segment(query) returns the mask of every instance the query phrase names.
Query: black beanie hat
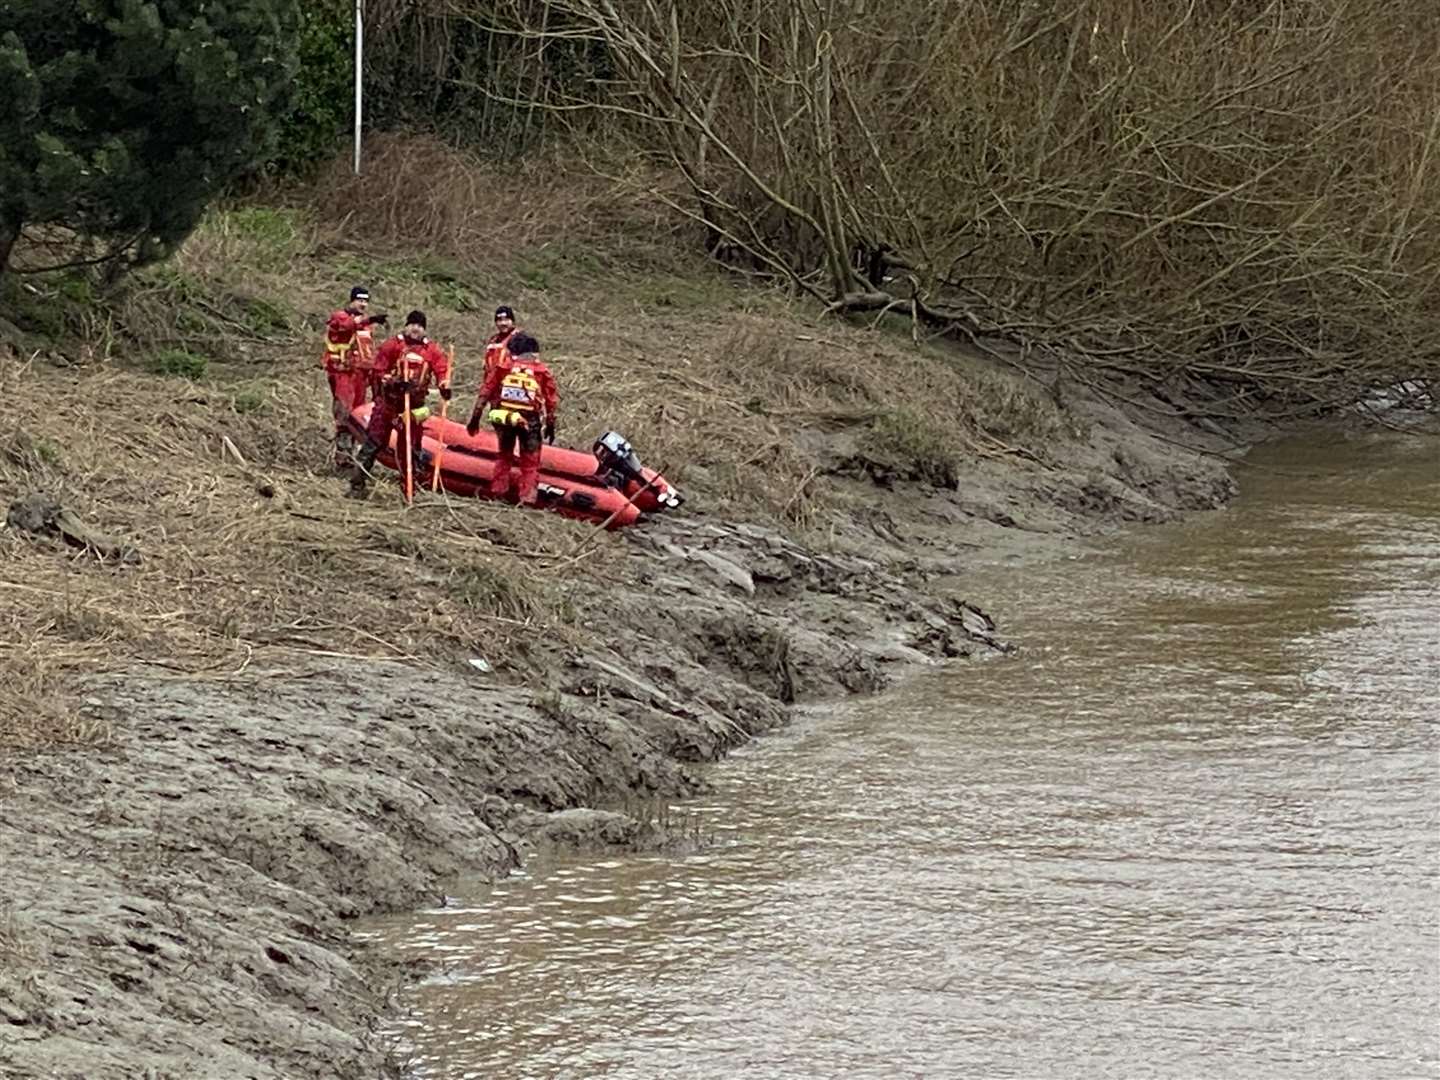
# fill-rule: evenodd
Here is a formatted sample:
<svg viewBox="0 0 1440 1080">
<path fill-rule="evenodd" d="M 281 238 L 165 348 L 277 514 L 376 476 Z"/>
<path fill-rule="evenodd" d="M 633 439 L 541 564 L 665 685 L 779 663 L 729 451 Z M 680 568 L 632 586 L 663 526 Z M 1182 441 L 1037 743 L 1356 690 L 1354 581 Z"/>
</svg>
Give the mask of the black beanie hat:
<svg viewBox="0 0 1440 1080">
<path fill-rule="evenodd" d="M 505 305 L 501 305 L 495 310 L 494 318 L 499 319 L 502 315 L 508 317 L 513 321 L 515 317 L 513 309 Z"/>
<path fill-rule="evenodd" d="M 413 310 L 406 316 L 405 325 L 415 324 L 423 328 L 427 326 L 426 316 L 424 312 L 419 310 Z"/>
<path fill-rule="evenodd" d="M 521 355 L 538 354 L 540 350 L 540 346 L 537 340 L 530 334 L 524 331 L 518 331 L 510 338 L 506 347 L 511 354 L 517 356 Z"/>
<path fill-rule="evenodd" d="M 368 300 L 370 296 L 369 290 L 365 287 L 361 285 L 355 285 L 350 291 L 349 297 L 351 301 L 362 299 Z"/>
</svg>

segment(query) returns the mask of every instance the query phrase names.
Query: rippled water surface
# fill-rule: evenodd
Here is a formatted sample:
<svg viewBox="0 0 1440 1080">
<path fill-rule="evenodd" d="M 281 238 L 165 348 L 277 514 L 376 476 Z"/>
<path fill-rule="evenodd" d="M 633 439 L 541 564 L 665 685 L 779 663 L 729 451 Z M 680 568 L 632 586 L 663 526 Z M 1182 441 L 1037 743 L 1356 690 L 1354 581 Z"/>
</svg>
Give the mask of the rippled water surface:
<svg viewBox="0 0 1440 1080">
<path fill-rule="evenodd" d="M 441 960 L 398 1033 L 421 1077 L 1428 1077 L 1440 1072 L 1440 443 L 1391 436 L 1272 446 L 1254 454 L 1236 505 L 1178 526 L 1142 530 L 1100 552 L 1038 568 L 980 566 L 960 584 L 1023 646 L 1018 656 L 935 671 L 884 697 L 806 716 L 715 769 L 716 794 L 687 809 L 717 842 L 695 857 L 579 860 L 552 864 L 373 930 L 403 952 Z"/>
</svg>

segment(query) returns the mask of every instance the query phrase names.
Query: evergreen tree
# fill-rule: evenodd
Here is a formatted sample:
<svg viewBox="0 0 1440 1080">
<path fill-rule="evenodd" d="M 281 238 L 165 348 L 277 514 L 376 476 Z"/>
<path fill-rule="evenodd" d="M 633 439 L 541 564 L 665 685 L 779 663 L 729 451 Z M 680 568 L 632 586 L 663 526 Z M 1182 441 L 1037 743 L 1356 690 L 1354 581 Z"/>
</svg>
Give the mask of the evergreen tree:
<svg viewBox="0 0 1440 1080">
<path fill-rule="evenodd" d="M 0 0 L 0 275 L 22 226 L 54 226 L 85 241 L 98 241 L 113 255 L 142 262 L 165 255 L 191 231 L 211 197 L 267 157 L 295 70 L 299 5 L 290 0 Z"/>
</svg>

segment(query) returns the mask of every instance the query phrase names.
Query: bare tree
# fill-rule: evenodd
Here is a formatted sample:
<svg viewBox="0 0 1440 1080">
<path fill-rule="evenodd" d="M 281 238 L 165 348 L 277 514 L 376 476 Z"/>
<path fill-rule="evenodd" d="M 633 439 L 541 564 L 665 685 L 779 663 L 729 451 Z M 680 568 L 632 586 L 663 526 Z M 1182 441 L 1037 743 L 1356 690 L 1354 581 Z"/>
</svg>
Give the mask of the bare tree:
<svg viewBox="0 0 1440 1080">
<path fill-rule="evenodd" d="M 1082 372 L 1129 376 L 1156 386 L 1203 386 L 1209 394 L 1303 410 L 1349 401 L 1378 381 L 1433 377 L 1440 345 L 1435 315 L 1440 267 L 1440 181 L 1434 155 L 1440 132 L 1440 13 L 1397 0 L 1235 0 L 1179 6 L 1091 0 L 1046 7 L 1017 0 L 895 0 L 718 0 L 682 5 L 669 0 L 444 0 L 444 16 L 504 34 L 536 67 L 529 100 L 559 117 L 598 116 L 594 129 L 664 157 L 684 185 L 654 193 L 695 224 L 709 251 L 734 266 L 781 275 L 837 312 L 905 311 L 926 331 L 1016 343 L 1024 354 L 1063 353 Z M 549 43 L 597 49 L 606 73 L 585 80 L 540 78 Z"/>
</svg>

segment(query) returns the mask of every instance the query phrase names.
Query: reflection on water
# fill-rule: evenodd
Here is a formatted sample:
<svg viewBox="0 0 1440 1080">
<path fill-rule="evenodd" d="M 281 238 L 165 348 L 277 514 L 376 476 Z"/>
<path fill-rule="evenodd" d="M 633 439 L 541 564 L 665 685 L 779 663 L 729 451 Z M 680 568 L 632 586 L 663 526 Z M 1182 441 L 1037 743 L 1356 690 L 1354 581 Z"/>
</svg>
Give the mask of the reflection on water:
<svg viewBox="0 0 1440 1080">
<path fill-rule="evenodd" d="M 1024 650 L 1016 657 L 936 671 L 885 697 L 809 716 L 715 769 L 716 793 L 696 808 L 718 843 L 695 857 L 574 860 L 537 868 L 439 909 L 374 927 L 401 952 L 441 959 L 443 973 L 422 984 L 399 1034 L 422 1077 L 1411 1077 L 1440 1075 L 1440 461 L 1434 443 L 1373 436 L 1323 447 L 1293 443 L 1258 452 L 1234 508 L 1133 536 L 1110 551 L 1039 568 L 978 567 L 963 591 L 999 613 Z"/>
</svg>

